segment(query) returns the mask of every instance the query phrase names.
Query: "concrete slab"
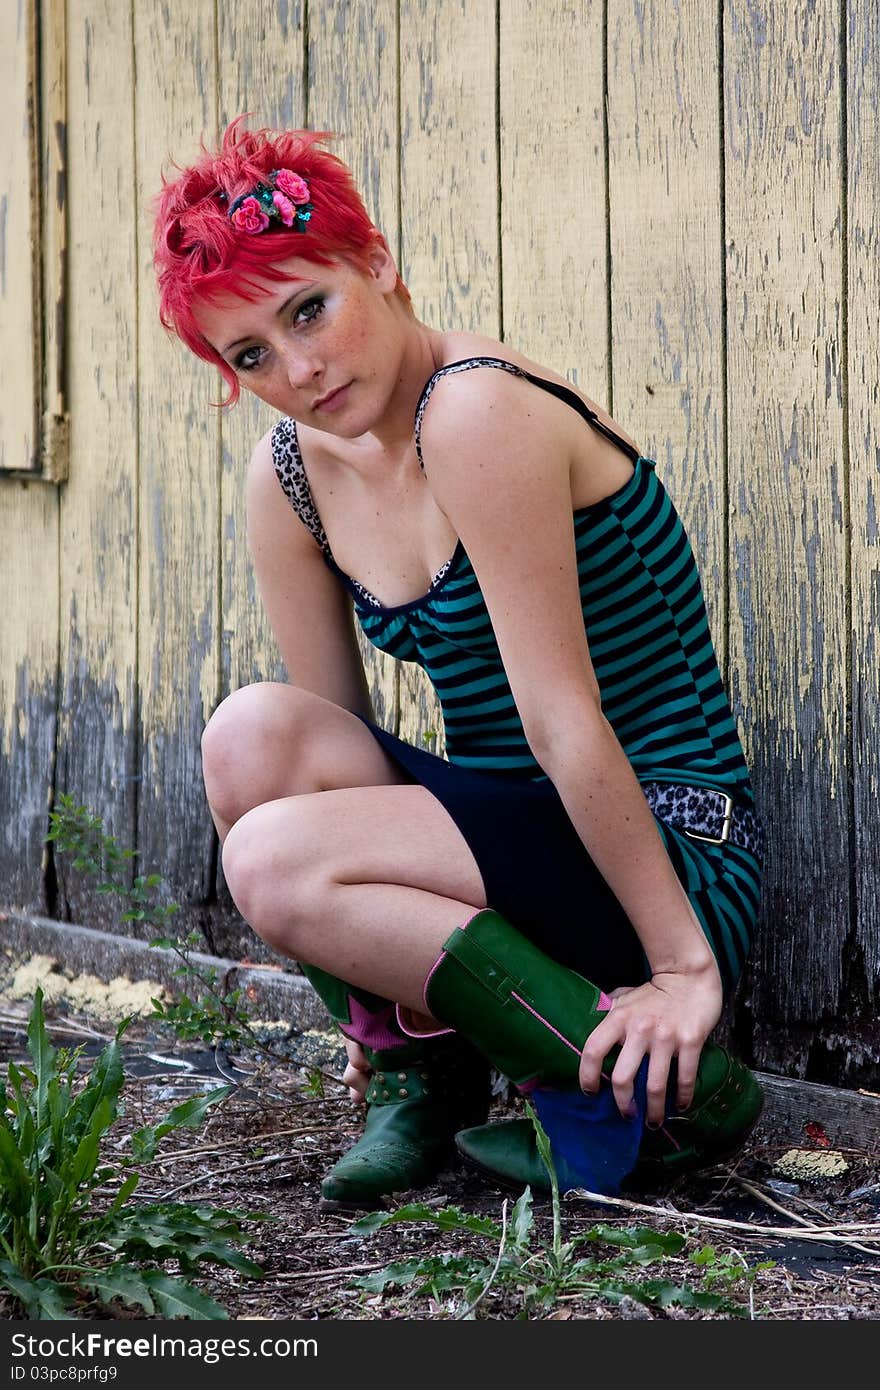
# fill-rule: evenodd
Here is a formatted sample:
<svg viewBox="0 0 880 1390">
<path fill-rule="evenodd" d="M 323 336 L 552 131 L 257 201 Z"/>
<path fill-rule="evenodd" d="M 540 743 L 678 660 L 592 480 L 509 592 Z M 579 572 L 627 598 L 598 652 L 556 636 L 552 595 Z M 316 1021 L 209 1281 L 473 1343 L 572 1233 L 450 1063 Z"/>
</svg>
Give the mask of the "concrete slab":
<svg viewBox="0 0 880 1390">
<path fill-rule="evenodd" d="M 0 939 L 7 957 L 7 970 L 38 955 L 54 961 L 61 972 L 94 975 L 107 984 L 123 979 L 150 982 L 171 992 L 180 988 L 180 979 L 174 974 L 181 962 L 175 952 L 152 947 L 141 941 L 74 924 L 13 913 L 0 913 Z M 326 1009 L 306 979 L 271 966 L 244 965 L 237 961 L 194 952 L 190 958 L 195 966 L 216 971 L 223 991 L 239 988 L 245 991 L 255 1015 L 262 1020 L 287 1023 L 297 1029 L 326 1028 L 331 1025 Z"/>
</svg>

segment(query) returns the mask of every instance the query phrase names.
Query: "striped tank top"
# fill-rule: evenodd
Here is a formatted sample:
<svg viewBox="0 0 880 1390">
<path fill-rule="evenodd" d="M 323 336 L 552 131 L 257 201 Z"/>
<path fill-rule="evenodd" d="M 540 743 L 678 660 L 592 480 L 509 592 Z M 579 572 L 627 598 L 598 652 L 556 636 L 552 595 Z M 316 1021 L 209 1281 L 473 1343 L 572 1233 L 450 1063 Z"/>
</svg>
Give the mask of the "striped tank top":
<svg viewBox="0 0 880 1390">
<path fill-rule="evenodd" d="M 483 366 L 505 370 L 553 393 L 621 448 L 635 465 L 632 476 L 617 492 L 595 505 L 574 510 L 574 531 L 585 629 L 605 713 L 640 780 L 716 787 L 750 803 L 751 795 L 747 767 L 715 658 L 698 572 L 684 527 L 654 470 L 655 465 L 606 427 L 577 394 L 560 384 L 539 378 L 503 359 L 479 357 L 447 365 L 430 377 L 419 400 L 415 423 L 416 444 L 421 467 L 421 420 L 435 385 L 446 375 Z M 545 777 L 525 738 L 475 571 L 460 542 L 423 596 L 404 604 L 387 607 L 337 566 L 309 490 L 293 419 L 283 418 L 272 432 L 272 454 L 282 488 L 323 552 L 325 560 L 353 595 L 357 618 L 366 636 L 379 650 L 423 666 L 437 693 L 443 713 L 448 760 L 464 767 L 537 780 Z"/>
</svg>

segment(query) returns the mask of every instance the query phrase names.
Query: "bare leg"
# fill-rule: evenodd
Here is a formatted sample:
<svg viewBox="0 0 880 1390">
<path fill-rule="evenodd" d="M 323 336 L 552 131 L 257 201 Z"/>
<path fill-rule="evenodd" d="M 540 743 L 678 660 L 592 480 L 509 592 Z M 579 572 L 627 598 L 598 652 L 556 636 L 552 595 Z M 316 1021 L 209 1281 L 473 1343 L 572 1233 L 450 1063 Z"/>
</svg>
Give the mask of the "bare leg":
<svg viewBox="0 0 880 1390">
<path fill-rule="evenodd" d="M 407 783 L 407 777 L 356 716 L 314 694 L 289 685 L 267 682 L 241 688 L 223 701 L 207 725 L 202 740 L 203 773 L 210 809 L 222 843 L 232 825 L 245 813 L 260 804 L 286 796 L 346 787 Z"/>
<path fill-rule="evenodd" d="M 231 892 L 246 921 L 276 949 L 297 959 L 346 1037 L 347 1067 L 343 1077 L 353 1100 L 365 1102 L 364 1135 L 323 1177 L 322 1205 L 373 1209 L 386 1193 L 423 1187 L 451 1160 L 455 1132 L 485 1121 L 488 1105 L 488 1064 L 457 1036 L 413 1044 L 395 1027 L 389 996 L 420 1012 L 422 982 L 448 934 L 485 901 L 481 877 L 467 845 L 440 804 L 401 770 L 360 719 L 326 701 L 290 686 L 267 684 L 239 691 L 222 704 L 205 733 L 203 751 L 206 790 L 223 848 L 223 865 Z M 398 1089 L 371 1092 L 389 1070 L 398 1073 Z"/>
<path fill-rule="evenodd" d="M 243 816 L 231 830 L 224 846 L 224 872 L 238 908 L 254 930 L 279 952 L 309 963 L 416 1010 L 423 1009 L 423 982 L 449 934 L 487 903 L 481 876 L 465 840 L 438 801 L 420 785 L 354 788 L 280 799 L 260 806 Z"/>
<path fill-rule="evenodd" d="M 321 698 L 289 686 L 267 683 L 238 691 L 222 703 L 203 738 L 203 759 L 209 804 L 222 841 L 224 873 L 237 906 L 252 928 L 279 951 L 419 1010 L 423 980 L 449 933 L 486 903 L 481 876 L 466 842 L 440 803 L 422 787 L 412 784 L 356 717 Z"/>
</svg>

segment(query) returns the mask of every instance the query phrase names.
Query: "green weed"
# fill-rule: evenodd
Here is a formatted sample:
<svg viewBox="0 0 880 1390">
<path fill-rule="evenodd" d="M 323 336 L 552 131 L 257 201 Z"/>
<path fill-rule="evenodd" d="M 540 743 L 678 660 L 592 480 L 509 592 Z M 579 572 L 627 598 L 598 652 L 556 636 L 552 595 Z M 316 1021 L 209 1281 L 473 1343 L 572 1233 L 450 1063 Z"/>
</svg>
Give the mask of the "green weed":
<svg viewBox="0 0 880 1390">
<path fill-rule="evenodd" d="M 0 1082 L 0 1285 L 11 1293 L 31 1319 L 60 1319 L 74 1316 L 90 1305 L 105 1306 L 117 1301 L 148 1314 L 172 1318 L 225 1319 L 225 1310 L 182 1278 L 165 1272 L 164 1262 L 174 1259 L 184 1275 L 196 1273 L 203 1262 L 228 1266 L 248 1278 L 260 1277 L 262 1270 L 233 1248 L 244 1239 L 239 1223 L 251 1214 L 176 1203 L 136 1206 L 129 1203 L 140 1179 L 135 1167 L 152 1159 L 163 1137 L 177 1129 L 198 1127 L 210 1107 L 225 1099 L 231 1088 L 223 1087 L 177 1106 L 158 1124 L 142 1128 L 132 1135 L 130 1156 L 107 1159 L 102 1154 L 107 1134 L 119 1111 L 124 1076 L 120 1040 L 130 1020 L 122 1024 L 82 1081 L 79 1075 L 82 1050 L 54 1049 L 46 1031 L 41 990 L 37 989 L 26 1032 L 30 1067 L 8 1063 L 6 1082 Z M 105 1210 L 94 1211 L 103 1198 Z"/>
<path fill-rule="evenodd" d="M 72 858 L 72 867 L 96 880 L 97 893 L 114 895 L 131 904 L 120 916 L 120 922 L 138 922 L 161 933 L 150 940 L 151 947 L 173 951 L 181 962 L 173 973 L 190 987 L 182 987 L 170 1002 L 153 998 L 153 1017 L 169 1027 L 180 1040 L 246 1045 L 275 1056 L 254 1033 L 239 990 L 224 991 L 219 987 L 216 970 L 196 965 L 191 956 L 202 941 L 197 931 L 183 936 L 169 934 L 169 926 L 180 910 L 178 903 L 161 901 L 163 882 L 161 874 L 138 875 L 129 883 L 130 862 L 138 856 L 136 851 L 120 847 L 115 837 L 106 834 L 101 818 L 76 803 L 72 796 L 61 792 L 49 817 L 50 829 L 46 839 Z"/>
<path fill-rule="evenodd" d="M 309 1099 L 321 1100 L 325 1098 L 325 1075 L 319 1068 L 313 1067 L 306 1070 L 303 1088 L 303 1094 Z"/>
<path fill-rule="evenodd" d="M 505 1200 L 501 1223 L 448 1207 L 439 1210 L 417 1202 L 390 1212 L 373 1212 L 354 1223 L 352 1233 L 365 1235 L 400 1222 L 426 1223 L 445 1233 L 474 1235 L 486 1241 L 486 1254 L 432 1253 L 397 1262 L 351 1282 L 366 1293 L 381 1296 L 398 1289 L 410 1300 L 420 1296 L 446 1301 L 446 1312 L 457 1318 L 475 1319 L 477 1308 L 491 1296 L 518 1305 L 517 1317 L 525 1319 L 545 1314 L 563 1298 L 602 1299 L 619 1304 L 625 1297 L 653 1308 L 681 1307 L 745 1316 L 748 1310 L 730 1297 L 733 1284 L 752 1275 L 741 1263 L 710 1257 L 708 1246 L 692 1261 L 703 1270 L 703 1288 L 692 1288 L 661 1276 L 643 1278 L 641 1271 L 682 1253 L 686 1243 L 683 1235 L 640 1227 L 621 1230 L 601 1224 L 567 1240 L 563 1238 L 560 1197 L 547 1137 L 531 1105 L 525 1104 L 536 1133 L 538 1146 L 551 1178 L 552 1235 L 549 1245 L 540 1243 L 535 1227 L 531 1190 L 527 1188 L 517 1200 L 508 1219 Z"/>
</svg>

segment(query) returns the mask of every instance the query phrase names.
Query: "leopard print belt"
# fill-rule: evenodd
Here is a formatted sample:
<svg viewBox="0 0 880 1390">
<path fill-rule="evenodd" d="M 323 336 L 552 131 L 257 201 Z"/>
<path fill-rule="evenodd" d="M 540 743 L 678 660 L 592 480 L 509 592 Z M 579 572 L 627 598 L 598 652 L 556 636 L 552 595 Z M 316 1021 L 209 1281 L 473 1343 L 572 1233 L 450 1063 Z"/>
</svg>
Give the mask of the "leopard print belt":
<svg viewBox="0 0 880 1390">
<path fill-rule="evenodd" d="M 642 784 L 642 789 L 655 816 L 670 826 L 681 830 L 690 838 L 716 844 L 730 843 L 740 846 L 762 860 L 764 851 L 764 832 L 757 814 L 752 806 L 736 804 L 727 793 L 714 789 L 675 784 L 650 782 Z"/>
</svg>

